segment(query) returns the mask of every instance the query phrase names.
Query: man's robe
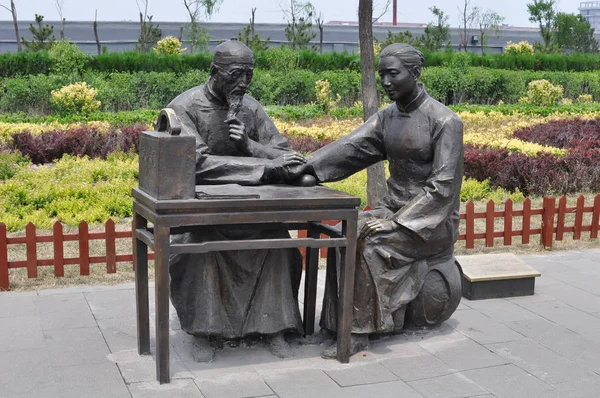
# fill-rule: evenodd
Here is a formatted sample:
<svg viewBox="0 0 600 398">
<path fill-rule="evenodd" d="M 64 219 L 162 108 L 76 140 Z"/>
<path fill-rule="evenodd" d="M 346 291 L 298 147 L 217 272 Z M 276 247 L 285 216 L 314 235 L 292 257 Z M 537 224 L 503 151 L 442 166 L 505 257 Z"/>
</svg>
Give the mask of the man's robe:
<svg viewBox="0 0 600 398">
<path fill-rule="evenodd" d="M 388 193 L 374 210 L 361 213 L 359 220 L 359 231 L 366 221 L 374 218 L 392 220 L 400 225 L 400 230 L 389 233 L 379 233 L 358 242 L 354 296 L 353 333 L 390 332 L 402 326 L 403 318 L 395 321 L 395 312 L 401 310 L 417 296 L 422 289 L 432 264 L 438 261 L 447 261 L 453 254 L 453 246 L 458 237 L 460 194 L 463 169 L 463 129 L 461 120 L 449 109 L 429 96 L 422 87 L 420 95 L 403 110 L 395 103 L 375 114 L 361 126 L 348 135 L 318 150 L 307 158 L 320 182 L 337 181 L 380 161 L 389 160 L 390 177 L 387 182 Z M 321 321 L 322 328 L 336 330 L 336 282 L 328 279 Z M 328 278 L 335 278 L 328 269 Z"/>
<path fill-rule="evenodd" d="M 297 298 L 302 269 L 302 257 L 297 249 L 261 249 L 254 250 L 213 252 L 200 254 L 173 255 L 170 262 L 171 286 L 171 299 L 180 319 L 182 330 L 194 335 L 230 339 L 256 334 L 268 335 L 284 331 L 303 331 Z M 199 86 L 191 89 L 174 99 L 168 106 L 173 109 L 182 125 L 182 135 L 193 135 L 196 140 L 196 184 L 224 184 L 257 185 L 262 183 L 267 159 L 249 157 L 238 150 L 234 142 L 229 139 L 229 125 L 223 122 L 227 119 L 228 105 L 212 95 L 206 86 Z M 289 150 L 287 140 L 281 136 L 273 123 L 256 100 L 245 95 L 237 118 L 244 123 L 249 138 L 269 148 L 271 154 L 283 154 Z M 224 227 L 198 227 L 194 231 L 172 238 L 179 243 L 201 242 L 217 240 L 290 238 L 287 230 L 280 228 L 258 230 L 242 226 Z"/>
</svg>

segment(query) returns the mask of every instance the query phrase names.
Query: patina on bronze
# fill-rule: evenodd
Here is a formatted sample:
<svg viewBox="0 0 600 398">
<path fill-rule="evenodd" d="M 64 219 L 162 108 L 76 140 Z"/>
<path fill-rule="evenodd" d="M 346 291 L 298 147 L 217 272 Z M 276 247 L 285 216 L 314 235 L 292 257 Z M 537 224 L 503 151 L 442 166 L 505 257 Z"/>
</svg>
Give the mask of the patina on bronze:
<svg viewBox="0 0 600 398">
<path fill-rule="evenodd" d="M 360 214 L 358 230 L 359 236 L 355 278 L 352 352 L 368 347 L 368 335 L 395 332 L 407 327 L 428 327 L 437 325 L 449 318 L 458 306 L 461 296 L 461 280 L 460 269 L 453 256 L 453 248 L 458 236 L 460 193 L 463 170 L 463 125 L 458 116 L 447 107 L 430 97 L 418 81 L 424 57 L 417 49 L 405 44 L 391 44 L 380 53 L 379 72 L 383 88 L 394 103 L 376 114 L 348 135 L 320 149 L 308 157 L 308 164 L 300 166 L 296 170 L 311 170 L 319 182 L 338 181 L 379 161 L 389 160 L 390 177 L 387 182 L 388 193 L 374 209 Z M 328 270 L 321 322 L 322 328 L 336 331 L 337 291 L 335 269 Z M 335 345 L 323 353 L 324 358 L 335 357 Z"/>
<path fill-rule="evenodd" d="M 298 291 L 302 270 L 302 259 L 298 250 L 293 248 L 228 251 L 173 255 L 170 260 L 171 299 L 180 319 L 182 330 L 195 336 L 196 350 L 193 357 L 198 361 L 211 361 L 214 356 L 214 347 L 226 340 L 233 342 L 249 336 L 267 336 L 271 350 L 276 356 L 285 357 L 292 353 L 284 338 L 286 332 L 302 333 L 302 324 L 298 304 Z M 245 94 L 253 75 L 253 54 L 245 45 L 237 41 L 228 41 L 216 47 L 208 81 L 203 85 L 191 89 L 176 97 L 168 106 L 175 114 L 180 124 L 182 137 L 190 136 L 195 138 L 195 184 L 200 185 L 227 184 L 256 185 L 289 181 L 291 167 L 305 163 L 305 158 L 290 149 L 286 140 L 279 132 L 258 102 Z M 262 229 L 251 226 L 236 225 L 228 227 L 205 226 L 172 238 L 175 244 L 230 240 L 291 238 L 285 227 Z"/>
</svg>

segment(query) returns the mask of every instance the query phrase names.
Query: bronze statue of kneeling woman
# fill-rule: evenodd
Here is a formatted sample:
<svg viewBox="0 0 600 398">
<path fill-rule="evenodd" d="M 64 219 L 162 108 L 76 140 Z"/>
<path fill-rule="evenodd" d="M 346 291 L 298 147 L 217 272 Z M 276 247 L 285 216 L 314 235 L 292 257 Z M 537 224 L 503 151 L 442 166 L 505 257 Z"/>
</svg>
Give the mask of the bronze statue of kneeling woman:
<svg viewBox="0 0 600 398">
<path fill-rule="evenodd" d="M 461 274 L 453 255 L 453 247 L 458 237 L 460 193 L 463 171 L 463 125 L 458 116 L 448 108 L 428 95 L 423 85 L 418 82 L 424 58 L 420 51 L 407 44 L 393 44 L 381 50 L 379 72 L 383 88 L 394 103 L 371 117 L 362 125 L 348 135 L 316 151 L 307 158 L 308 164 L 299 167 L 300 171 L 313 173 L 319 182 L 338 181 L 380 161 L 388 160 L 390 177 L 387 181 L 387 194 L 373 210 L 362 212 L 359 219 L 358 244 L 355 279 L 351 353 L 368 348 L 369 335 L 396 332 L 408 326 L 423 327 L 437 325 L 449 318 L 459 304 L 461 293 Z M 323 329 L 335 332 L 337 317 L 337 278 L 335 269 L 328 269 L 324 301 L 320 324 Z M 335 345 L 323 351 L 323 358 L 335 358 L 336 349 Z"/>
</svg>

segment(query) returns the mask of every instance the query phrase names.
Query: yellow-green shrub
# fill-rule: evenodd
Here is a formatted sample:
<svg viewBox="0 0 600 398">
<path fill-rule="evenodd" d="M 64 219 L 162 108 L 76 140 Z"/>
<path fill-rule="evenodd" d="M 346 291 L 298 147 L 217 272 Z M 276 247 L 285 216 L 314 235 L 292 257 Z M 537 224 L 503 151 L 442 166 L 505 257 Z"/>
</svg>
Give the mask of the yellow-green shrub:
<svg viewBox="0 0 600 398">
<path fill-rule="evenodd" d="M 525 198 L 522 192 L 517 189 L 516 192 L 512 193 L 506 191 L 499 187 L 495 189 L 491 186 L 488 179 L 481 181 L 473 179 L 468 179 L 463 177 L 462 185 L 460 195 L 461 201 L 465 202 L 470 200 L 473 201 L 492 200 L 496 203 L 504 202 L 509 198 L 514 202 L 522 202 Z"/>
<path fill-rule="evenodd" d="M 321 106 L 325 114 L 328 115 L 331 109 L 335 107 L 340 102 L 341 98 L 340 94 L 337 94 L 335 98 L 336 99 L 332 98 L 331 91 L 331 83 L 327 80 L 317 80 L 315 83 L 315 91 L 317 100 L 317 104 Z"/>
<path fill-rule="evenodd" d="M 89 222 L 104 222 L 109 218 L 131 217 L 132 202 L 131 189 L 137 185 L 138 167 L 138 156 L 133 154 L 113 153 L 106 160 L 81 158 L 66 155 L 50 167 L 44 166 L 37 168 L 19 168 L 13 177 L 0 183 L 0 221 L 5 223 L 10 231 L 23 229 L 28 222 L 32 222 L 39 228 L 50 228 L 54 222 L 59 221 L 71 225 L 76 225 L 82 220 Z"/>
<path fill-rule="evenodd" d="M 593 96 L 590 94 L 580 94 L 577 99 L 577 103 L 581 104 L 586 103 L 591 103 L 593 100 Z"/>
<path fill-rule="evenodd" d="M 52 91 L 51 96 L 51 102 L 54 109 L 60 113 L 90 113 L 98 110 L 101 104 L 101 102 L 96 99 L 97 94 L 97 90 L 84 82 L 77 83 L 62 87 L 61 89 Z"/>
<path fill-rule="evenodd" d="M 181 48 L 182 42 L 178 39 L 172 36 L 166 36 L 166 37 L 158 41 L 156 47 L 153 48 L 153 51 L 159 54 L 164 55 L 176 55 L 181 54 L 187 50 L 187 48 Z"/>
<path fill-rule="evenodd" d="M 528 93 L 526 97 L 519 98 L 518 102 L 542 106 L 546 106 L 555 105 L 563 96 L 563 87 L 561 86 L 554 85 L 547 80 L 544 79 L 540 80 L 535 80 L 528 83 Z"/>
<path fill-rule="evenodd" d="M 522 41 L 518 43 L 513 43 L 512 41 L 508 41 L 504 49 L 504 53 L 507 54 L 530 55 L 534 54 L 534 47 L 526 41 Z"/>
</svg>

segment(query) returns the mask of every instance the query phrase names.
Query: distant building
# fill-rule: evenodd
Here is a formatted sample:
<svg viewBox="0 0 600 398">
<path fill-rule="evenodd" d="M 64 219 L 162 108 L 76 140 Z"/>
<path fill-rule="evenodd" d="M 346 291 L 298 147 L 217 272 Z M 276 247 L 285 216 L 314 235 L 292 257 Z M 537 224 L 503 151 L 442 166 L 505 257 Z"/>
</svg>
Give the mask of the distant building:
<svg viewBox="0 0 600 398">
<path fill-rule="evenodd" d="M 600 1 L 589 1 L 585 2 L 581 2 L 579 7 L 580 13 L 590 24 L 592 28 L 594 28 L 596 32 L 600 32 Z"/>
</svg>

